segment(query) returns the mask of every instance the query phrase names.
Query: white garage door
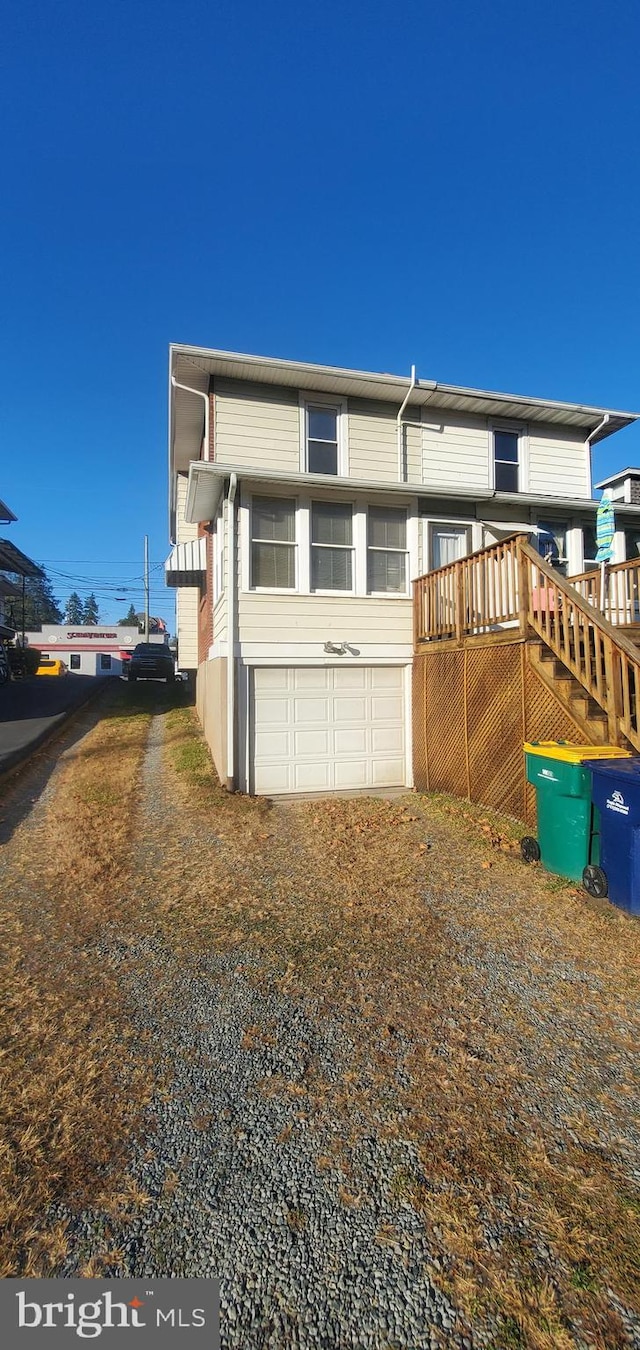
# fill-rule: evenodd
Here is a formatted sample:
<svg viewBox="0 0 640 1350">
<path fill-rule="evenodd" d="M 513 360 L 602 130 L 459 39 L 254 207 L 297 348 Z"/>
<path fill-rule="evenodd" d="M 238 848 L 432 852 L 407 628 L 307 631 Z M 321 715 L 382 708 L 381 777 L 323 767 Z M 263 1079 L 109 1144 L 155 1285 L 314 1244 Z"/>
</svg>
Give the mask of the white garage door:
<svg viewBox="0 0 640 1350">
<path fill-rule="evenodd" d="M 404 786 L 406 782 L 405 735 L 405 670 L 400 667 L 255 668 L 254 670 L 253 743 L 253 790 L 260 794 L 269 794 Z"/>
</svg>

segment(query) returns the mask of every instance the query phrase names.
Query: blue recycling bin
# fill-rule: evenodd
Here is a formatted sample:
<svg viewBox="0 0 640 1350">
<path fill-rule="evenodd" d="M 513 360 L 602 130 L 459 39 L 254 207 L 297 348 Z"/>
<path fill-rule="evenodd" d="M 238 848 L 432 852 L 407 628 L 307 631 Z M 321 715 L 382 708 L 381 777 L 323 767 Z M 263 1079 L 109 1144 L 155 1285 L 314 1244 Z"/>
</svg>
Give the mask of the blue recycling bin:
<svg viewBox="0 0 640 1350">
<path fill-rule="evenodd" d="M 584 764 L 592 773 L 592 800 L 600 815 L 600 843 L 599 866 L 586 866 L 583 875 L 583 884 L 590 894 L 598 896 L 608 895 L 612 902 L 634 914 L 640 914 L 640 756 L 610 761 L 594 760 Z"/>
</svg>

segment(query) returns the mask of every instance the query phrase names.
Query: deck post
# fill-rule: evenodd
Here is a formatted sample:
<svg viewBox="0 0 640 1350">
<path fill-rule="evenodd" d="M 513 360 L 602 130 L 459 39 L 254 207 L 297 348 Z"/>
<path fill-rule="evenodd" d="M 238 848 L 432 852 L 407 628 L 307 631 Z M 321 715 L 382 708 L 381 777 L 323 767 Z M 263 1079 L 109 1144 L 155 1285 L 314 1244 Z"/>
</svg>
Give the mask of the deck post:
<svg viewBox="0 0 640 1350">
<path fill-rule="evenodd" d="M 528 627 L 529 603 L 530 599 L 529 590 L 529 564 L 521 545 L 522 541 L 518 538 L 516 545 L 518 590 L 518 612 L 520 633 L 523 637 L 527 637 Z"/>
<path fill-rule="evenodd" d="M 611 745 L 620 746 L 622 742 L 620 727 L 620 721 L 622 713 L 622 690 L 620 654 L 615 648 L 610 638 L 606 636 L 604 642 L 605 673 L 606 681 L 606 710 L 608 722 L 608 738 Z"/>
</svg>

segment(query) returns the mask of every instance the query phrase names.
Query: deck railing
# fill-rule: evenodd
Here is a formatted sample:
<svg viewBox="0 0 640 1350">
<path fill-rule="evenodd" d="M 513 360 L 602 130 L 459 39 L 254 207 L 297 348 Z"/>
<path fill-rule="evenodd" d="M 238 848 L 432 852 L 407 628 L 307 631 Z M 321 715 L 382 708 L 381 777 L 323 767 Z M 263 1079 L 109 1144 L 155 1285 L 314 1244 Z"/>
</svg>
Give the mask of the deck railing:
<svg viewBox="0 0 640 1350">
<path fill-rule="evenodd" d="M 589 603 L 602 611 L 607 619 L 614 625 L 622 625 L 632 623 L 640 623 L 640 557 L 618 564 L 607 564 L 605 572 L 604 593 L 604 605 L 601 594 L 602 581 L 600 568 L 585 572 L 570 578 L 570 582 Z"/>
<path fill-rule="evenodd" d="M 523 535 L 517 535 L 422 577 L 414 583 L 414 630 L 416 651 L 431 641 L 453 640 L 461 644 L 467 638 L 516 629 L 523 636 L 538 635 L 607 715 L 609 741 L 620 745 L 623 736 L 640 751 L 640 653 L 619 626 L 615 627 L 577 588 L 541 559 Z"/>
</svg>

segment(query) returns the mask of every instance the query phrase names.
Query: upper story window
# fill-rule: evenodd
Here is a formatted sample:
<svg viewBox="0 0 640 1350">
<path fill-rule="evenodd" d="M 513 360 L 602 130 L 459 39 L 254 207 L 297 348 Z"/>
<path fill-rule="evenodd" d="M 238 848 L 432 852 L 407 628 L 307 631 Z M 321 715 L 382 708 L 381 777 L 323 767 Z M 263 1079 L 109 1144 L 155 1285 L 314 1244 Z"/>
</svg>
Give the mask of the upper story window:
<svg viewBox="0 0 640 1350">
<path fill-rule="evenodd" d="M 352 508 L 350 504 L 330 502 L 311 502 L 311 591 L 321 590 L 350 592 L 353 588 L 353 545 Z"/>
<path fill-rule="evenodd" d="M 407 511 L 400 508 L 371 506 L 368 512 L 367 535 L 367 588 L 370 593 L 407 593 L 407 550 L 406 546 L 407 524 Z"/>
<path fill-rule="evenodd" d="M 504 427 L 494 426 L 492 431 L 493 455 L 493 486 L 497 492 L 517 493 L 523 489 L 523 438 L 521 429 L 517 427 Z"/>
<path fill-rule="evenodd" d="M 307 398 L 300 397 L 301 468 L 303 472 L 333 476 L 346 475 L 346 453 L 347 419 L 345 402 L 318 394 Z"/>
<path fill-rule="evenodd" d="M 307 404 L 307 468 L 310 473 L 338 475 L 339 418 L 339 411 L 337 407 Z"/>
<path fill-rule="evenodd" d="M 291 499 L 256 496 L 252 500 L 251 558 L 251 585 L 256 588 L 295 589 L 296 581 L 296 556 L 295 533 L 296 503 Z"/>
</svg>

